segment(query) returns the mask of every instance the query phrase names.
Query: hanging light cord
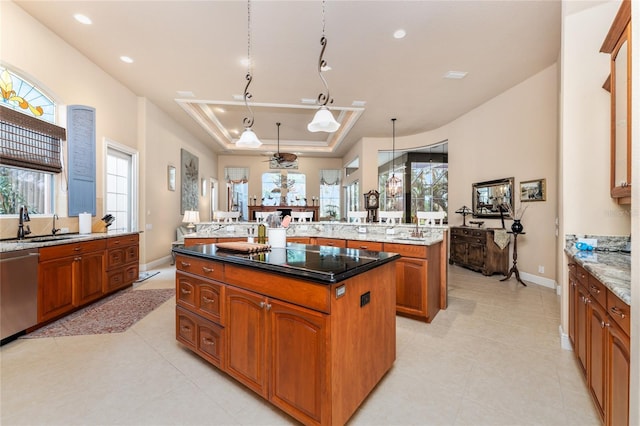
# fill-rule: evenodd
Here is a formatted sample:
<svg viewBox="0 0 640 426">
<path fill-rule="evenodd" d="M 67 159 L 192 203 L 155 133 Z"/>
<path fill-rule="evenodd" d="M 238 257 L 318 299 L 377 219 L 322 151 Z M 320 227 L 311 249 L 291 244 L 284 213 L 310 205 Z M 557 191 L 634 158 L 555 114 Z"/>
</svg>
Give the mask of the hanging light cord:
<svg viewBox="0 0 640 426">
<path fill-rule="evenodd" d="M 251 73 L 252 69 L 251 52 L 251 0 L 248 0 L 247 5 L 248 10 L 247 31 L 248 35 L 247 44 L 247 72 L 246 77 L 247 83 L 244 90 L 244 99 L 245 105 L 249 112 L 251 116 L 243 118 L 243 124 L 245 128 L 249 128 L 253 126 L 254 120 L 254 115 L 252 110 L 249 105 L 248 100 L 252 98 L 251 93 L 249 93 L 248 88 L 252 81 L 252 77 Z"/>
<path fill-rule="evenodd" d="M 317 101 L 320 106 L 325 106 L 334 102 L 330 95 L 329 88 L 328 84 L 322 73 L 322 69 L 327 65 L 326 61 L 323 58 L 327 43 L 327 40 L 325 36 L 325 8 L 326 0 L 323 0 L 322 7 L 322 34 L 321 38 L 320 43 L 322 47 L 318 63 L 318 72 L 326 91 L 326 93 L 321 92 L 318 97 Z"/>
</svg>

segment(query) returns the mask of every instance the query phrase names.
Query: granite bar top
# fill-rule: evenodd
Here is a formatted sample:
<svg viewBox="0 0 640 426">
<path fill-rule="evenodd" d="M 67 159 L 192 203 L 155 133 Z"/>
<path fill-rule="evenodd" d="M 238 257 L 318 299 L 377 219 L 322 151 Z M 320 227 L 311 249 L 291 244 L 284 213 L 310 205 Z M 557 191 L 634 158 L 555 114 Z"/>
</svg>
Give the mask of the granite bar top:
<svg viewBox="0 0 640 426">
<path fill-rule="evenodd" d="M 619 252 L 597 251 L 581 251 L 575 248 L 573 244 L 565 246 L 565 253 L 576 261 L 581 266 L 601 282 L 627 305 L 631 305 L 631 290 L 630 286 L 631 276 L 631 262 L 629 254 Z"/>
<path fill-rule="evenodd" d="M 288 243 L 287 248 L 272 248 L 267 252 L 247 254 L 222 250 L 217 248 L 215 244 L 204 244 L 187 247 L 183 245 L 178 245 L 173 248 L 174 253 L 260 269 L 270 272 L 292 276 L 328 285 L 336 283 L 400 258 L 399 254 L 322 246 Z"/>
<path fill-rule="evenodd" d="M 38 248 L 66 244 L 107 238 L 134 234 L 138 234 L 138 231 L 133 232 L 117 231 L 105 233 L 78 234 L 74 233 L 41 236 L 28 237 L 23 240 L 12 239 L 0 241 L 0 252 L 7 252 L 19 250 Z M 42 241 L 43 237 L 47 241 Z"/>
<path fill-rule="evenodd" d="M 287 230 L 287 237 L 316 237 L 368 241 L 421 245 L 433 245 L 443 240 L 443 233 L 448 230 L 448 226 L 424 226 L 416 227 L 415 225 L 407 224 L 392 225 L 367 223 L 363 224 L 338 222 L 293 222 Z M 212 237 L 221 238 L 244 237 L 248 236 L 248 229 L 254 228 L 254 236 L 257 236 L 258 223 L 254 222 L 239 222 L 237 223 L 204 223 L 198 224 L 194 233 L 186 234 L 184 238 L 203 238 Z"/>
</svg>

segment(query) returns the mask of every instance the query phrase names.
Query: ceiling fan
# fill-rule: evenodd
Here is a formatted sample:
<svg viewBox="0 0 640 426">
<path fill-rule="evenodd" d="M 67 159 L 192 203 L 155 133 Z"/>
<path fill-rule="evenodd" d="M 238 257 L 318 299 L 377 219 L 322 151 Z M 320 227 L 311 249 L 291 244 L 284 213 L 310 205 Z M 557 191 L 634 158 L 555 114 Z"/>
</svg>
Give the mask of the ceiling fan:
<svg viewBox="0 0 640 426">
<path fill-rule="evenodd" d="M 279 166 L 285 167 L 295 162 L 297 158 L 297 154 L 290 153 L 280 152 L 279 147 L 280 138 L 279 137 L 279 131 L 281 123 L 277 121 L 277 152 L 273 154 L 269 161 L 273 161 Z"/>
</svg>

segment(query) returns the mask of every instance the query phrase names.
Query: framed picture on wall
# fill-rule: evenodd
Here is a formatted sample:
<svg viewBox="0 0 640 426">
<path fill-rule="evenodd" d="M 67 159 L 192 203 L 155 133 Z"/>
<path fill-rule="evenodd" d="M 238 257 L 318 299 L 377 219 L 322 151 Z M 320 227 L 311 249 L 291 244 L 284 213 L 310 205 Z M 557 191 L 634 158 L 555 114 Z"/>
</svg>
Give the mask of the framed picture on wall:
<svg viewBox="0 0 640 426">
<path fill-rule="evenodd" d="M 546 178 L 520 182 L 520 202 L 539 201 L 546 201 Z"/>
</svg>

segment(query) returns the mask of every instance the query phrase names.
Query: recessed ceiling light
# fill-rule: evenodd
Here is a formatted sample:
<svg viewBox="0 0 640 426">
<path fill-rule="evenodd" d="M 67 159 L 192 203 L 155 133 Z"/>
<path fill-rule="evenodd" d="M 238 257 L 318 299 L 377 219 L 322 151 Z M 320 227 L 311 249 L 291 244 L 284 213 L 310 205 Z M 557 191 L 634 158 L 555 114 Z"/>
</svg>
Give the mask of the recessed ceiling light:
<svg viewBox="0 0 640 426">
<path fill-rule="evenodd" d="M 191 98 L 195 97 L 194 93 L 192 91 L 188 91 L 184 90 L 182 91 L 178 91 L 176 92 L 179 97 L 184 98 Z"/>
<path fill-rule="evenodd" d="M 78 22 L 85 25 L 89 25 L 92 24 L 92 20 L 88 17 L 85 15 L 78 13 L 73 15 L 74 19 Z"/>
<path fill-rule="evenodd" d="M 406 35 L 406 31 L 403 29 L 398 29 L 393 33 L 393 37 L 397 39 L 401 39 L 405 37 Z"/>
<path fill-rule="evenodd" d="M 467 72 L 461 71 L 448 71 L 443 77 L 447 79 L 460 79 L 464 78 L 467 74 Z"/>
<path fill-rule="evenodd" d="M 121 61 L 126 63 L 129 64 L 133 63 L 134 61 L 133 59 L 127 56 L 121 56 L 120 59 Z"/>
</svg>

